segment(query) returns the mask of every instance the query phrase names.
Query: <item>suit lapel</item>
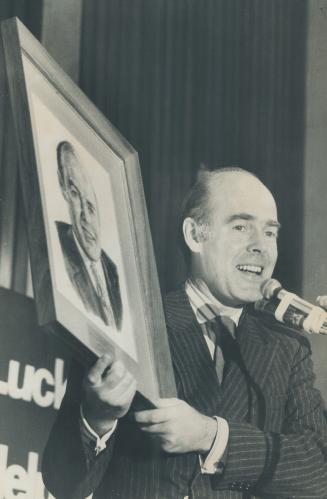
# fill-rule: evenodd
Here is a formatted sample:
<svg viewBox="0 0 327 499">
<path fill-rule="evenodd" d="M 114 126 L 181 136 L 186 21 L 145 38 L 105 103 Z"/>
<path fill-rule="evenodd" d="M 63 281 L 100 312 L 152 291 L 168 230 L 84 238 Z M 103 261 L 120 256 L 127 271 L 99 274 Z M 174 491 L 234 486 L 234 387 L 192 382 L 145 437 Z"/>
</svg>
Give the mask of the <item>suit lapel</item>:
<svg viewBox="0 0 327 499">
<path fill-rule="evenodd" d="M 223 403 L 222 405 L 223 415 L 232 417 L 238 420 L 246 420 L 250 421 L 253 417 L 254 405 L 257 405 L 257 421 L 259 426 L 263 427 L 266 416 L 266 404 L 264 387 L 276 360 L 276 355 L 279 345 L 279 341 L 265 325 L 256 317 L 246 312 L 241 319 L 240 323 L 237 330 L 237 340 L 239 345 L 241 356 L 241 366 L 232 364 L 230 369 L 226 374 L 223 385 Z"/>
<path fill-rule="evenodd" d="M 101 263 L 105 278 L 108 295 L 114 316 L 115 323 L 117 328 L 119 329 L 121 325 L 121 316 L 122 308 L 118 278 L 117 270 L 115 265 L 109 257 L 102 250 L 101 255 Z"/>
<path fill-rule="evenodd" d="M 180 291 L 170 295 L 166 303 L 166 318 L 167 322 L 169 339 L 174 367 L 177 374 L 177 379 L 180 383 L 183 396 L 194 407 L 200 411 L 209 414 L 215 414 L 219 409 L 222 399 L 222 392 L 217 378 L 216 371 L 201 329 L 198 324 L 192 310 L 185 292 Z"/>
<path fill-rule="evenodd" d="M 280 342 L 278 338 L 259 318 L 251 314 L 246 313 L 240 325 L 238 337 L 241 352 L 244 362 L 249 373 L 259 386 L 263 388 L 265 384 L 276 359 L 276 354 Z"/>
</svg>

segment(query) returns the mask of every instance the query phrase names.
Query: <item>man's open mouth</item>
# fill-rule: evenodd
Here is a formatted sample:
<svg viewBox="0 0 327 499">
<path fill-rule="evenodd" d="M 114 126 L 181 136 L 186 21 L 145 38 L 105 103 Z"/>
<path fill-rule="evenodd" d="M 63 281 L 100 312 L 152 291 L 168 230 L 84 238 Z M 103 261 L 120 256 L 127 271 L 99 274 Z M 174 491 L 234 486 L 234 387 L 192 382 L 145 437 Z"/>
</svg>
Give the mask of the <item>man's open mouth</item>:
<svg viewBox="0 0 327 499">
<path fill-rule="evenodd" d="M 240 271 L 250 275 L 254 275 L 261 276 L 263 271 L 263 267 L 258 265 L 249 265 L 245 264 L 247 265 L 237 265 L 236 268 Z"/>
</svg>

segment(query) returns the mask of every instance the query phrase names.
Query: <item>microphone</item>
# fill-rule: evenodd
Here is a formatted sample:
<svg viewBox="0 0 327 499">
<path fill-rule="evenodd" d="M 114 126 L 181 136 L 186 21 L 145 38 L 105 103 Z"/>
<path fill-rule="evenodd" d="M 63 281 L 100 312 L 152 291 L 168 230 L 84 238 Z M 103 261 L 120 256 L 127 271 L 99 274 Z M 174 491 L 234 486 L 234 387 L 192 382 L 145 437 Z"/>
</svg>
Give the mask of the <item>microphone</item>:
<svg viewBox="0 0 327 499">
<path fill-rule="evenodd" d="M 276 318 L 276 320 L 298 330 L 303 330 L 310 334 L 314 333 L 319 334 L 327 335 L 327 312 L 323 309 L 304 300 L 298 296 L 283 289 L 280 283 L 275 279 L 268 279 L 261 284 L 261 291 L 263 298 L 255 303 L 255 310 L 272 315 Z"/>
</svg>

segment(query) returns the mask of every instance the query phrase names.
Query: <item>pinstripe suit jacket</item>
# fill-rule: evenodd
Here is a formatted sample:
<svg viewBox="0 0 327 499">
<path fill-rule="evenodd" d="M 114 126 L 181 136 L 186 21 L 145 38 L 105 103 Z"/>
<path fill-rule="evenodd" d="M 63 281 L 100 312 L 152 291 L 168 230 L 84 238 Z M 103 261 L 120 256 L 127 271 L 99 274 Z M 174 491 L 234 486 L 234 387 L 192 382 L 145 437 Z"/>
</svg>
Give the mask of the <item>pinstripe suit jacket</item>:
<svg viewBox="0 0 327 499">
<path fill-rule="evenodd" d="M 172 356 L 179 396 L 204 414 L 224 416 L 228 421 L 230 428 L 227 463 L 222 476 L 200 475 L 197 454 L 169 455 L 158 451 L 150 440 L 127 418 L 122 419 L 106 450 L 97 457 L 91 469 L 87 471 L 79 431 L 78 420 L 82 371 L 77 365 L 72 370 L 63 405 L 49 439 L 43 461 L 43 475 L 46 486 L 58 499 L 84 497 L 94 490 L 94 499 L 181 499 L 187 495 L 195 499 L 217 499 L 258 497 L 263 498 L 327 498 L 327 431 L 320 394 L 313 387 L 314 378 L 309 345 L 301 336 L 275 323 L 269 324 L 249 309 L 244 313 L 239 323 L 237 336 L 242 359 L 242 364 L 231 364 L 220 387 L 215 370 L 202 333 L 198 326 L 184 291 L 169 294 L 165 301 L 166 318 Z"/>
</svg>

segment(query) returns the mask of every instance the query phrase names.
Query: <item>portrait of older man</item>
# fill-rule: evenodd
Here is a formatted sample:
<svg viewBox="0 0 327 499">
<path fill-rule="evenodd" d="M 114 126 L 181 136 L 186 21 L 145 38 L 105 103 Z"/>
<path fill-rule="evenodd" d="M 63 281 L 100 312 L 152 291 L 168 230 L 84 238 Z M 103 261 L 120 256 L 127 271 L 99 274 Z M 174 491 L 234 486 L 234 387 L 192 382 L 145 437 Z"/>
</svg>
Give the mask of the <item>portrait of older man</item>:
<svg viewBox="0 0 327 499">
<path fill-rule="evenodd" d="M 66 395 L 48 442 L 43 461 L 43 477 L 48 488 L 57 498 L 84 497 L 93 492 L 93 499 L 176 499 L 327 498 L 327 427 L 322 398 L 314 386 L 314 376 L 309 343 L 305 337 L 277 322 L 275 318 L 257 313 L 253 305 L 261 296 L 260 287 L 273 273 L 277 258 L 277 239 L 280 226 L 274 196 L 255 175 L 239 168 L 227 168 L 202 173 L 186 199 L 181 217 L 180 231 L 188 267 L 188 278 L 180 288 L 168 294 L 164 299 L 167 327 L 178 394 L 178 398 L 165 398 L 154 401 L 155 406 L 129 414 L 136 387 L 136 380 L 120 361 L 104 354 L 87 372 L 76 363 L 69 376 Z"/>
<path fill-rule="evenodd" d="M 101 248 L 101 232 L 99 210 L 96 194 L 91 179 L 72 144 L 67 141 L 61 141 L 57 147 L 58 178 L 63 197 L 67 203 L 71 224 L 60 221 L 56 222 L 57 230 L 64 259 L 65 267 L 73 287 L 80 298 L 86 310 L 101 318 L 104 324 L 119 330 L 122 322 L 122 304 L 118 274 L 116 265 L 111 259 Z"/>
</svg>

